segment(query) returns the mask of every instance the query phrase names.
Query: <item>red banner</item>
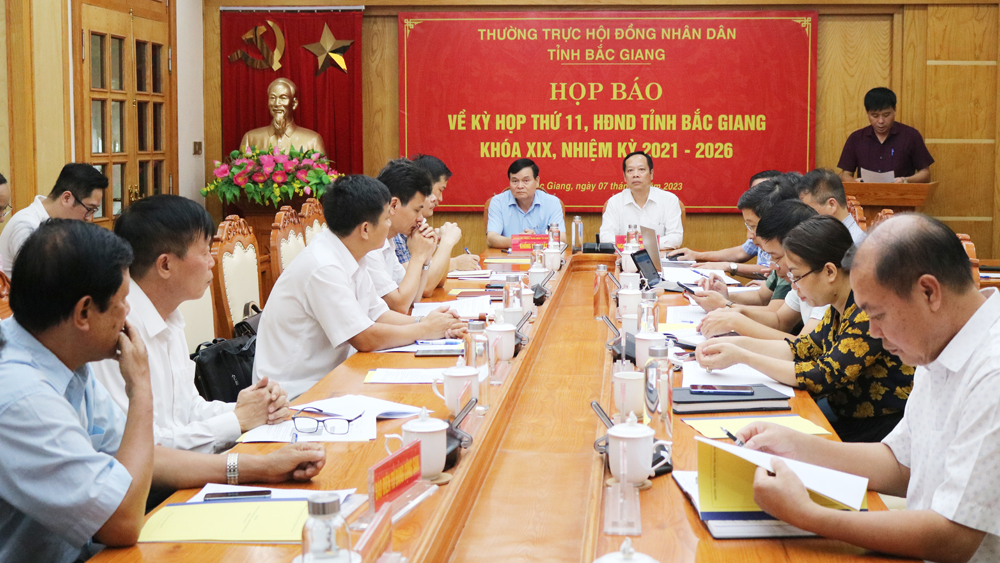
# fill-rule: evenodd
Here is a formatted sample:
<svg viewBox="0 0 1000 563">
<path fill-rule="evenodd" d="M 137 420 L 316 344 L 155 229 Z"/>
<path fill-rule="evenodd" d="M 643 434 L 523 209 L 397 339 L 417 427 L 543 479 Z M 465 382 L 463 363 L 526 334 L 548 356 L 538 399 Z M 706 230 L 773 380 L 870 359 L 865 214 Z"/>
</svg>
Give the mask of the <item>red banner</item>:
<svg viewBox="0 0 1000 563">
<path fill-rule="evenodd" d="M 223 154 L 226 158 L 231 151 L 237 149 L 244 132 L 269 125 L 272 119 L 268 107 L 268 86 L 278 77 L 288 78 L 295 83 L 299 102 L 294 114 L 296 124 L 317 132 L 323 139 L 327 155 L 340 173 L 363 173 L 361 81 L 362 62 L 361 39 L 362 12 L 242 12 L 222 11 L 220 24 L 222 59 L 222 110 Z"/>
<path fill-rule="evenodd" d="M 400 13 L 400 148 L 405 155 L 428 153 L 443 159 L 454 173 L 441 211 L 480 211 L 487 198 L 508 186 L 506 169 L 516 158 L 530 157 L 540 166 L 540 186 L 564 201 L 567 211 L 599 212 L 607 198 L 625 188 L 621 166 L 624 155 L 642 149 L 654 158 L 653 184 L 677 194 L 691 212 L 736 212 L 735 203 L 754 173 L 767 169 L 808 171 L 815 163 L 816 11 L 710 12 Z"/>
</svg>

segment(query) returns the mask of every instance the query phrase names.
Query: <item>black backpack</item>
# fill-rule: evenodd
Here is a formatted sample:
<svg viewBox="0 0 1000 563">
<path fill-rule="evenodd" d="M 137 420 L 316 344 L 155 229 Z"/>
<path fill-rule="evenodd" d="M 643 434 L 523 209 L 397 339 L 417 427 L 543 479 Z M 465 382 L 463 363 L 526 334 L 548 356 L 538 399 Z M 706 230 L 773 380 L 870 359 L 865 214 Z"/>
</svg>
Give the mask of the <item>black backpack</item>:
<svg viewBox="0 0 1000 563">
<path fill-rule="evenodd" d="M 252 385 L 252 377 L 256 343 L 256 331 L 260 316 L 260 310 L 254 303 L 247 303 L 244 309 L 245 319 L 234 327 L 235 338 L 229 339 L 217 339 L 199 344 L 195 351 L 190 357 L 195 363 L 195 384 L 200 396 L 210 401 L 236 402 L 239 391 Z"/>
</svg>

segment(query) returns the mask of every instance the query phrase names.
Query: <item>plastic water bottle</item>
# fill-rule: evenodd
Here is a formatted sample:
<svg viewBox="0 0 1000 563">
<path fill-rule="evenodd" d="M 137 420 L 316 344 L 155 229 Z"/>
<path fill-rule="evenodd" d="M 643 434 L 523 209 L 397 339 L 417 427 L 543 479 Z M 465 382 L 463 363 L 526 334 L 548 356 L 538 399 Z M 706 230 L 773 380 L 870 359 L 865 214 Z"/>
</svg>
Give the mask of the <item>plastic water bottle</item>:
<svg viewBox="0 0 1000 563">
<path fill-rule="evenodd" d="M 308 510 L 309 516 L 303 527 L 302 538 L 302 563 L 321 562 L 353 563 L 361 561 L 361 556 L 351 551 L 351 542 L 345 519 L 340 511 L 339 494 L 326 492 L 311 495 L 308 500 Z"/>
<path fill-rule="evenodd" d="M 572 223 L 571 240 L 573 253 L 574 252 L 582 251 L 582 246 L 584 241 L 583 230 L 583 222 L 581 216 L 575 216 Z"/>
<path fill-rule="evenodd" d="M 594 293 L 594 315 L 595 319 L 599 320 L 610 312 L 610 292 L 607 277 L 608 273 L 606 264 L 599 264 L 595 272 Z"/>
</svg>

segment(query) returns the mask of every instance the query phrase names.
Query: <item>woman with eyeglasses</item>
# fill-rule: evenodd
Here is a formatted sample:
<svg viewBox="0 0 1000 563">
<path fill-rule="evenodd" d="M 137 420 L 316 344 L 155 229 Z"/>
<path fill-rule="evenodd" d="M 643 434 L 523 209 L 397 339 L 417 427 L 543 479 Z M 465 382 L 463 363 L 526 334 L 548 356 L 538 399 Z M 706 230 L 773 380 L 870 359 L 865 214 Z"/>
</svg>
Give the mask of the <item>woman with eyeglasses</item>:
<svg viewBox="0 0 1000 563">
<path fill-rule="evenodd" d="M 711 338 L 697 347 L 696 356 L 702 366 L 709 369 L 722 369 L 740 363 L 747 364 L 779 382 L 808 391 L 816 399 L 826 397 L 836 419 L 830 422 L 843 441 L 878 442 L 891 431 L 902 417 L 906 401 L 912 388 L 914 369 L 883 349 L 881 340 L 870 336 L 868 315 L 855 304 L 850 280 L 848 252 L 853 244 L 850 232 L 839 220 L 828 216 L 818 216 L 806 220 L 789 232 L 783 243 L 789 280 L 803 301 L 813 307 L 831 306 L 820 324 L 810 333 L 782 341 L 772 341 L 741 337 Z"/>
</svg>

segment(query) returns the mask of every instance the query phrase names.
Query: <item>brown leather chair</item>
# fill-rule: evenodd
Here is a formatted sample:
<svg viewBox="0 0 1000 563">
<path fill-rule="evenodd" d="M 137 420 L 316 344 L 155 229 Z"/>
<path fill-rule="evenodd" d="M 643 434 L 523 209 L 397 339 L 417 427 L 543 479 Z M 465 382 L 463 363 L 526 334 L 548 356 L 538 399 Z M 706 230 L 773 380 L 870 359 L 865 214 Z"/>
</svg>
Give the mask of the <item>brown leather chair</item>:
<svg viewBox="0 0 1000 563">
<path fill-rule="evenodd" d="M 270 236 L 271 277 L 275 283 L 283 271 L 306 246 L 305 237 L 305 230 L 299 215 L 291 206 L 282 206 L 275 217 Z"/>
<path fill-rule="evenodd" d="M 263 304 L 259 260 L 259 245 L 253 230 L 244 219 L 236 215 L 230 215 L 221 223 L 213 240 L 211 252 L 214 260 L 212 287 L 216 313 L 216 334 L 223 338 L 232 338 L 234 323 L 243 320 L 244 305 L 250 301 Z"/>
<path fill-rule="evenodd" d="M 975 246 L 968 234 L 957 234 L 970 260 L 972 275 L 977 289 L 981 288 L 981 283 L 979 267 L 980 264 L 976 254 Z"/>
<path fill-rule="evenodd" d="M 882 222 L 893 216 L 893 210 L 886 208 L 881 210 L 871 222 L 870 228 L 873 228 Z"/>
<path fill-rule="evenodd" d="M 326 220 L 323 211 L 322 206 L 318 200 L 314 198 L 308 198 L 303 204 L 299 213 L 301 222 L 303 226 L 306 246 L 309 244 L 316 234 L 327 228 Z"/>
</svg>

